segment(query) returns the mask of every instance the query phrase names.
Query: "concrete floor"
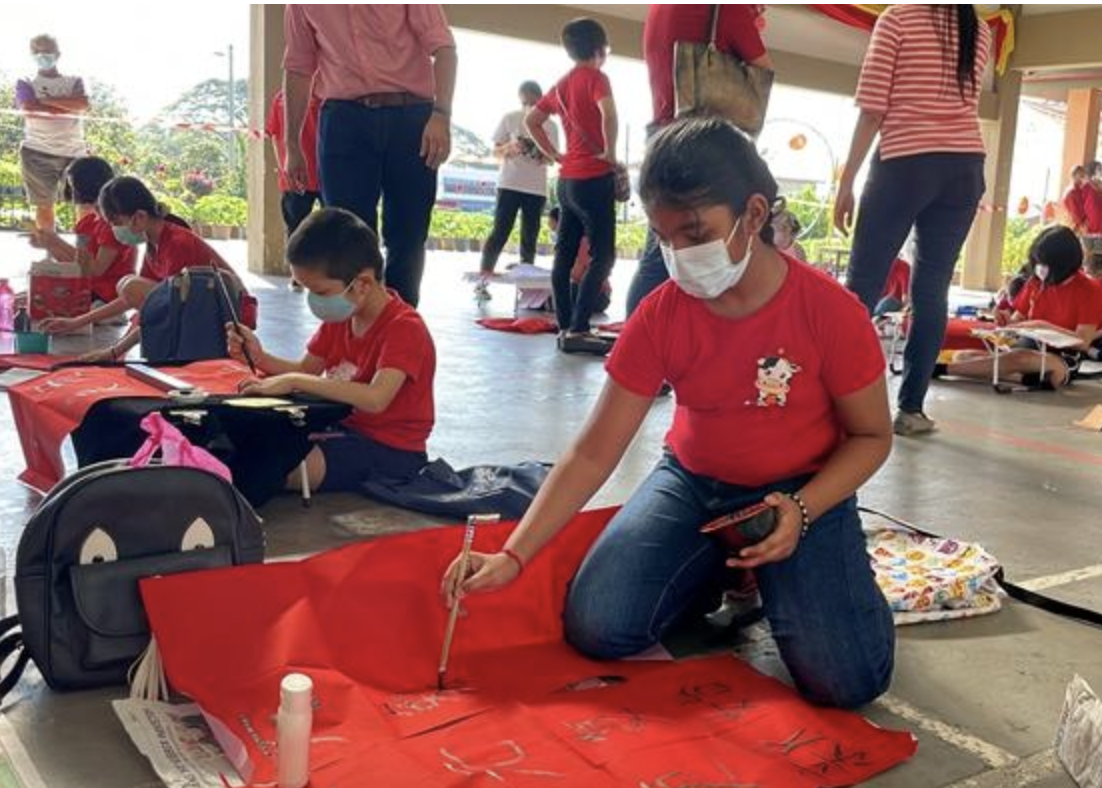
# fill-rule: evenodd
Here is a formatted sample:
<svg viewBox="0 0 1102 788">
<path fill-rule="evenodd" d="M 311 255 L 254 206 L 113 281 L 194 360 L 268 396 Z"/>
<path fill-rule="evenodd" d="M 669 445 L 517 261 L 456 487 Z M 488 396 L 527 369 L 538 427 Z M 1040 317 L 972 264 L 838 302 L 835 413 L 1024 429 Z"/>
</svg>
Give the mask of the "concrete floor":
<svg viewBox="0 0 1102 788">
<path fill-rule="evenodd" d="M 864 491 L 863 502 L 940 532 L 982 543 L 1003 561 L 1010 579 L 1044 581 L 1055 597 L 1100 609 L 1102 604 L 1102 529 L 1098 505 L 1102 458 L 1102 436 L 1075 428 L 1070 423 L 1102 400 L 1102 385 L 1082 382 L 1069 392 L 999 396 L 980 384 L 936 383 L 929 408 L 941 428 L 933 437 L 898 442 L 889 462 Z M 867 784 L 880 788 L 961 786 L 1063 788 L 1074 785 L 1052 758 L 1051 745 L 1066 683 L 1076 672 L 1101 689 L 1100 632 L 1011 602 L 996 616 L 900 629 L 895 682 L 890 693 L 865 712 L 880 725 L 913 730 L 921 742 L 915 759 Z M 556 354 L 551 336 L 527 337 L 485 331 L 472 323 L 480 313 L 460 275 L 477 267 L 475 255 L 434 253 L 429 260 L 422 311 L 438 345 L 437 424 L 429 451 L 457 465 L 555 459 L 581 425 L 605 378 L 600 361 Z M 160 783 L 126 738 L 106 701 L 122 694 L 116 690 L 69 694 L 50 693 L 31 669 L 0 717 L 0 741 L 10 750 L 21 744 L 49 788 L 142 788 Z M 434 521 L 351 496 L 333 496 L 305 512 L 293 498 L 278 499 L 263 508 L 271 557 L 316 551 L 390 530 L 431 525 Z M 298 353 L 314 325 L 300 295 L 288 291 L 285 280 L 250 278 L 261 301 L 261 332 L 274 352 Z M 23 464 L 6 399 L 0 399 L 0 542 L 12 562 L 21 527 L 38 498 L 13 480 Z M 674 403 L 660 399 L 613 480 L 599 493 L 597 504 L 621 503 L 655 461 Z M 0 234 L 0 256 L 4 271 L 18 278 L 31 257 L 12 234 Z M 512 314 L 512 289 L 495 285 L 494 298 L 481 312 L 498 316 Z M 634 265 L 621 262 L 614 277 L 614 302 L 619 309 Z M 232 260 L 244 260 L 244 246 L 227 244 L 223 250 Z M 58 351 L 89 342 L 82 338 L 58 342 Z M 1086 579 L 1072 581 L 1063 574 L 1086 568 Z M 767 645 L 756 656 L 768 661 Z"/>
</svg>

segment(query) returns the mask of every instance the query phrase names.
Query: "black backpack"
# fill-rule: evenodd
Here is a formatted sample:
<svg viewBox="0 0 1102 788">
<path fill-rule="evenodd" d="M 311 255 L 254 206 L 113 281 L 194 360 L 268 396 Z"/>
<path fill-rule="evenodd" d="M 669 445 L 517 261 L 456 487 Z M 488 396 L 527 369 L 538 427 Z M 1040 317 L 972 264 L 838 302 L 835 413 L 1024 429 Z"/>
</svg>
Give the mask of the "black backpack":
<svg viewBox="0 0 1102 788">
<path fill-rule="evenodd" d="M 0 663 L 22 649 L 12 671 L 0 681 L 0 699 L 16 684 L 29 658 L 34 660 L 48 685 L 55 689 L 79 689 L 125 683 L 129 669 L 146 648 L 151 637 L 138 586 L 140 578 L 264 561 L 264 538 L 258 516 L 237 490 L 222 478 L 199 469 L 171 466 L 129 467 L 125 459 L 94 464 L 71 475 L 54 488 L 28 522 L 19 544 L 15 569 L 15 589 L 19 614 L 0 621 Z"/>
</svg>

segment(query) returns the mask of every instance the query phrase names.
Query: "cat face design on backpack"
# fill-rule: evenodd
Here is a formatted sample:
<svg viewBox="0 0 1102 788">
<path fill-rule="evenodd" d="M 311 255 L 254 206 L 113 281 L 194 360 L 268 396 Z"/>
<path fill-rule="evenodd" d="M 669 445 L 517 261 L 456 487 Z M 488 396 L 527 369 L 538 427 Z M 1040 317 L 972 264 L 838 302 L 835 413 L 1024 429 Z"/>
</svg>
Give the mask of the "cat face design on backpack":
<svg viewBox="0 0 1102 788">
<path fill-rule="evenodd" d="M 784 356 L 783 348 L 776 355 L 759 358 L 757 365 L 757 378 L 755 384 L 758 394 L 756 405 L 763 408 L 774 407 L 786 407 L 792 381 L 802 370 L 800 366 Z"/>
<path fill-rule="evenodd" d="M 107 526 L 93 528 L 82 541 L 78 562 L 81 566 L 94 564 L 115 562 L 120 558 L 116 541 L 110 534 Z M 172 536 L 167 534 L 164 550 L 165 554 L 195 550 L 209 549 L 215 547 L 215 536 L 210 526 L 203 518 L 196 518 L 185 531 L 177 544 L 171 543 Z"/>
</svg>

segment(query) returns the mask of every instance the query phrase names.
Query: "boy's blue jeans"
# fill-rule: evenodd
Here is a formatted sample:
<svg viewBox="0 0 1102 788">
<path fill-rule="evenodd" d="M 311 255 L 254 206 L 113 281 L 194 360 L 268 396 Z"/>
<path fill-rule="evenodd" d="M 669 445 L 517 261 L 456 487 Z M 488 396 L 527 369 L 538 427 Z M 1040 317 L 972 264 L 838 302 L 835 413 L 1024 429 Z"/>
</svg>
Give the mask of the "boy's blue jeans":
<svg viewBox="0 0 1102 788">
<path fill-rule="evenodd" d="M 667 454 L 604 530 L 582 563 L 570 587 L 564 617 L 567 640 L 585 654 L 603 660 L 633 655 L 656 644 L 670 627 L 724 571 L 726 551 L 698 529 L 709 520 L 757 502 L 772 491 L 795 491 L 805 479 L 794 479 L 756 489 L 734 486 L 693 474 Z M 887 690 L 893 672 L 895 632 L 889 608 L 874 579 L 854 497 L 818 518 L 790 558 L 755 569 L 764 610 L 783 659 L 799 691 L 813 703 L 848 708 L 864 705 Z"/>
</svg>

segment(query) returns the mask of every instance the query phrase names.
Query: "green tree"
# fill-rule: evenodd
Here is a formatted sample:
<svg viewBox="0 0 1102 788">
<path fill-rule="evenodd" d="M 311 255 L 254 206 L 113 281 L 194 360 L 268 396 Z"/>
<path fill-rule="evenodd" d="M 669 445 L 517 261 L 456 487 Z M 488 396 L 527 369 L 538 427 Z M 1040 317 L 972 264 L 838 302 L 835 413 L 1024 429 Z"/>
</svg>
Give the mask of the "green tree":
<svg viewBox="0 0 1102 788">
<path fill-rule="evenodd" d="M 23 136 L 22 127 L 22 120 L 18 115 L 5 113 L 0 116 L 0 161 L 16 161 L 18 148 Z M 8 78 L 4 73 L 0 72 L 0 107 L 7 108 L 14 108 L 14 80 Z"/>
<path fill-rule="evenodd" d="M 112 86 L 93 80 L 87 86 L 90 106 L 85 134 L 90 154 L 103 158 L 121 173 L 132 172 L 134 163 L 139 151 L 138 139 L 130 121 L 128 107 Z"/>
<path fill-rule="evenodd" d="M 178 123 L 211 124 L 226 126 L 229 121 L 229 101 L 228 80 L 208 79 L 187 90 L 172 103 L 166 107 L 162 113 L 163 119 Z M 246 79 L 239 79 L 234 82 L 233 96 L 234 100 L 234 126 L 241 128 L 248 128 L 248 84 Z"/>
<path fill-rule="evenodd" d="M 248 105 L 248 81 L 240 78 L 233 83 L 233 112 L 234 126 L 240 132 L 180 131 L 176 133 L 192 135 L 191 139 L 182 139 L 176 152 L 184 157 L 180 163 L 184 170 L 200 169 L 216 179 L 218 190 L 244 198 L 246 179 L 246 159 L 243 133 L 249 128 Z M 175 123 L 212 124 L 224 129 L 229 123 L 230 88 L 227 80 L 209 79 L 199 83 L 184 93 L 163 111 L 162 118 Z M 222 145 L 222 151 L 217 151 L 213 143 Z M 233 161 L 231 167 L 231 148 Z"/>
</svg>

